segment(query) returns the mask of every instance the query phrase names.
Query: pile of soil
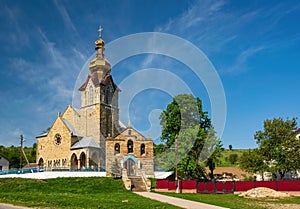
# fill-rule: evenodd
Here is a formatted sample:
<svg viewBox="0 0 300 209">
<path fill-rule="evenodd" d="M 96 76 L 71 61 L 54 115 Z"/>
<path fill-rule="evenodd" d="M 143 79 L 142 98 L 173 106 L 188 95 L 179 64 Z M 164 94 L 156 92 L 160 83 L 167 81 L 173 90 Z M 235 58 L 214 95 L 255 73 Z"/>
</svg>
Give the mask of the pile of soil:
<svg viewBox="0 0 300 209">
<path fill-rule="evenodd" d="M 282 198 L 289 197 L 290 195 L 286 193 L 275 191 L 275 190 L 263 187 L 257 187 L 259 188 L 255 188 L 242 193 L 238 196 L 241 196 L 247 198 Z"/>
</svg>

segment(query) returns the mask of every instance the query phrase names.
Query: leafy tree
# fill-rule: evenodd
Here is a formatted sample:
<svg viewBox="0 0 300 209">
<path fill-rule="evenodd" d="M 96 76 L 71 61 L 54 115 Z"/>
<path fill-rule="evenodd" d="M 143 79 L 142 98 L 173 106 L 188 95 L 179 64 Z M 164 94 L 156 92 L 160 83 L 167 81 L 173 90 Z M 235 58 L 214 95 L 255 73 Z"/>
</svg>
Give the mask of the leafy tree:
<svg viewBox="0 0 300 209">
<path fill-rule="evenodd" d="M 164 152 L 167 148 L 165 144 L 154 144 L 154 156 L 156 156 Z"/>
<path fill-rule="evenodd" d="M 115 176 L 113 177 L 118 178 L 122 176 L 122 169 L 119 164 L 118 160 L 115 158 L 115 161 L 112 163 L 111 168 L 111 173 Z"/>
<path fill-rule="evenodd" d="M 229 150 L 232 150 L 232 145 L 230 143 L 229 148 Z"/>
<path fill-rule="evenodd" d="M 295 130 L 297 129 L 297 125 L 296 118 L 288 119 L 284 120 L 281 118 L 274 118 L 273 120 L 264 120 L 264 130 L 255 132 L 254 138 L 259 146 L 259 148 L 251 152 L 250 151 L 241 157 L 240 162 L 240 166 L 245 170 L 251 172 L 260 172 L 263 177 L 263 172 L 266 171 L 271 172 L 275 177 L 278 172 L 282 180 L 286 173 L 290 171 L 295 171 L 300 169 L 300 140 L 297 140 Z"/>
<path fill-rule="evenodd" d="M 199 98 L 195 98 L 190 94 L 182 94 L 174 97 L 173 101 L 168 105 L 165 111 L 163 111 L 160 117 L 162 128 L 162 135 L 161 140 L 165 143 L 167 148 L 175 150 L 175 138 L 178 137 L 178 150 L 179 156 L 184 156 L 178 164 L 178 171 L 181 178 L 199 178 L 203 177 L 206 178 L 205 172 L 203 166 L 203 161 L 212 156 L 215 144 L 219 142 L 216 138 L 207 112 L 202 111 L 202 102 Z M 169 156 L 163 155 L 159 160 L 163 163 L 169 166 L 172 162 L 174 165 L 175 154 L 169 152 Z M 214 162 L 217 158 L 217 154 L 209 160 Z"/>
<path fill-rule="evenodd" d="M 203 154 L 204 154 L 208 155 L 204 158 L 207 158 L 206 163 L 206 167 L 207 165 L 210 171 L 209 175 L 211 179 L 214 179 L 214 170 L 216 166 L 216 164 L 220 162 L 220 160 L 222 149 L 222 145 L 220 140 L 215 136 L 215 132 L 213 129 L 213 127 L 211 127 L 211 128 L 208 132 L 207 142 L 206 143 L 204 149 L 202 149 L 202 153 L 201 154 L 203 159 Z"/>
<path fill-rule="evenodd" d="M 230 154 L 229 157 L 229 161 L 231 164 L 235 164 L 238 160 L 238 155 L 236 154 Z"/>
<path fill-rule="evenodd" d="M 240 156 L 239 165 L 241 169 L 246 171 L 250 173 L 260 173 L 263 178 L 263 173 L 268 169 L 268 165 L 264 162 L 264 158 L 261 152 L 262 151 L 257 148 L 255 149 L 249 149 L 248 152 L 242 152 L 244 153 Z"/>
<path fill-rule="evenodd" d="M 275 118 L 273 119 L 264 121 L 264 131 L 257 131 L 254 136 L 261 152 L 263 158 L 265 162 L 269 167 L 268 171 L 272 172 L 274 174 L 279 173 L 282 180 L 284 176 L 288 171 L 295 171 L 300 168 L 300 141 L 296 139 L 296 133 L 294 132 L 297 128 L 297 119 L 295 118 L 283 120 L 282 118 Z"/>
<path fill-rule="evenodd" d="M 169 147 L 174 143 L 176 135 L 178 134 L 181 129 L 185 129 L 199 125 L 201 129 L 207 131 L 211 126 L 211 121 L 208 116 L 208 113 L 202 110 L 202 102 L 199 98 L 195 98 L 190 94 L 182 94 L 174 97 L 173 101 L 168 105 L 166 110 L 162 112 L 160 116 L 162 128 L 162 135 L 161 140 Z"/>
</svg>

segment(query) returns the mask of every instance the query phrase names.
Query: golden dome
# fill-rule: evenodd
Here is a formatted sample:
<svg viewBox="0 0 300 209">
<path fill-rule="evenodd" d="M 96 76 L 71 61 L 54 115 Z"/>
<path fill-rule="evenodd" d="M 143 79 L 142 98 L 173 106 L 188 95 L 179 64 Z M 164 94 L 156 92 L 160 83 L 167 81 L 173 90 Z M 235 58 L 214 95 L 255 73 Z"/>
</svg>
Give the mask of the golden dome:
<svg viewBox="0 0 300 209">
<path fill-rule="evenodd" d="M 104 48 L 105 43 L 100 37 L 99 39 L 95 41 L 95 50 L 99 49 L 100 48 Z"/>
</svg>

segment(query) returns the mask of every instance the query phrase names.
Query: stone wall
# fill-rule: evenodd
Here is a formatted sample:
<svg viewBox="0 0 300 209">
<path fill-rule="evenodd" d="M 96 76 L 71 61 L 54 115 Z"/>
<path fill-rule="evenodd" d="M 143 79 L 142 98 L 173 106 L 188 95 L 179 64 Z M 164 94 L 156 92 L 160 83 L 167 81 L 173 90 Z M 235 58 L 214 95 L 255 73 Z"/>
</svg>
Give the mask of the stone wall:
<svg viewBox="0 0 300 209">
<path fill-rule="evenodd" d="M 153 143 L 152 139 L 146 138 L 138 132 L 129 126 L 128 128 L 115 138 L 106 138 L 106 167 L 107 173 L 109 176 L 112 164 L 117 158 L 120 163 L 120 166 L 123 167 L 122 162 L 123 159 L 130 154 L 140 161 L 140 166 L 141 166 L 139 170 L 143 171 L 147 176 L 154 177 L 153 149 Z M 133 152 L 129 153 L 128 144 L 129 139 L 133 142 Z M 143 143 L 145 146 L 145 153 L 141 155 L 141 146 Z M 119 151 L 115 150 L 115 145 L 117 144 L 121 145 Z"/>
<path fill-rule="evenodd" d="M 37 163 L 42 158 L 44 162 L 44 166 L 58 167 L 65 166 L 69 166 L 70 164 L 70 149 L 71 145 L 76 139 L 73 137 L 71 137 L 71 133 L 62 120 L 60 116 L 58 116 L 46 137 L 38 137 L 37 148 Z M 59 134 L 61 137 L 61 142 L 60 144 L 56 144 L 55 142 L 56 134 Z"/>
</svg>

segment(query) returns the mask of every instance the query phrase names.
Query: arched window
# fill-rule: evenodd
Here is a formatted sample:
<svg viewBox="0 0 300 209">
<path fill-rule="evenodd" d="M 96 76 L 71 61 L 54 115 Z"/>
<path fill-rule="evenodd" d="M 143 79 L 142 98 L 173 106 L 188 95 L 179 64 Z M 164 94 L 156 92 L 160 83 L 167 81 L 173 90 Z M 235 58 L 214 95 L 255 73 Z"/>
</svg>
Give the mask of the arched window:
<svg viewBox="0 0 300 209">
<path fill-rule="evenodd" d="M 144 155 L 145 153 L 145 144 L 141 144 L 140 151 L 141 155 Z"/>
<path fill-rule="evenodd" d="M 128 153 L 133 153 L 133 141 L 132 140 L 128 140 L 127 146 L 128 148 Z"/>
<path fill-rule="evenodd" d="M 114 147 L 115 153 L 115 154 L 119 154 L 120 152 L 120 144 L 118 143 L 116 143 Z"/>
<path fill-rule="evenodd" d="M 89 91 L 89 104 L 92 105 L 93 103 L 93 88 L 94 87 L 90 86 Z"/>
<path fill-rule="evenodd" d="M 106 104 L 109 104 L 110 102 L 111 97 L 110 99 L 111 96 L 110 93 L 110 88 L 111 87 L 107 86 L 106 91 Z"/>
<path fill-rule="evenodd" d="M 131 135 L 132 132 L 129 128 L 128 133 L 128 135 Z"/>
</svg>

